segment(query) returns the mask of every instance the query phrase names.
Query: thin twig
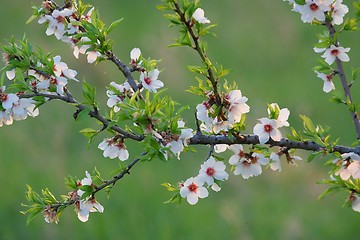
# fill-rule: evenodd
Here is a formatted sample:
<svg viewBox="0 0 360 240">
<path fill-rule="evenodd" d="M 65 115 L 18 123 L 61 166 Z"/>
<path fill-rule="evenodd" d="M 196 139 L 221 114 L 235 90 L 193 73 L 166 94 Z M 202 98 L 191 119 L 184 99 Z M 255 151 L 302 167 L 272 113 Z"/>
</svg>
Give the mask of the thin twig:
<svg viewBox="0 0 360 240">
<path fill-rule="evenodd" d="M 346 97 L 348 101 L 347 105 L 349 105 L 353 104 L 353 101 L 350 89 L 350 87 L 346 79 L 346 76 L 343 67 L 342 61 L 338 58 L 336 58 L 335 63 L 336 61 L 337 69 L 338 67 L 337 72 L 341 81 L 342 86 Z M 357 111 L 350 111 L 355 127 L 357 135 L 357 139 L 360 140 L 360 124 L 359 117 Z M 329 20 L 326 20 L 325 23 L 329 31 L 331 37 L 334 38 L 336 31 L 334 27 Z M 335 46 L 339 46 L 337 39 L 335 39 Z"/>
<path fill-rule="evenodd" d="M 174 0 L 174 7 L 175 7 L 174 11 L 179 15 L 180 19 L 186 27 L 191 36 L 192 39 L 194 44 L 193 49 L 197 51 L 201 58 L 204 63 L 206 64 L 207 68 L 208 75 L 207 77 L 210 81 L 211 82 L 214 93 L 216 100 L 216 105 L 221 105 L 221 98 L 218 92 L 218 88 L 217 86 L 218 82 L 213 71 L 211 67 L 208 63 L 208 59 L 205 52 L 202 51 L 200 47 L 199 40 L 199 36 L 196 35 L 192 28 L 191 21 L 188 21 L 185 16 L 185 13 L 182 12 L 179 5 L 176 0 L 175 2 Z"/>
</svg>

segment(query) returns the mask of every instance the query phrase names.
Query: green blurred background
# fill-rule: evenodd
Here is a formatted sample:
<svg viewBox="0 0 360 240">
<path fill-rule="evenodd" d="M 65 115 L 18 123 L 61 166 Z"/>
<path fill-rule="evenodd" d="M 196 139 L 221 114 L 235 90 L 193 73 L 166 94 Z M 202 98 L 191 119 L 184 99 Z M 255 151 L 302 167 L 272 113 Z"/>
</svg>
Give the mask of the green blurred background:
<svg viewBox="0 0 360 240">
<path fill-rule="evenodd" d="M 224 183 L 221 193 L 212 193 L 194 207 L 184 202 L 179 206 L 162 204 L 172 195 L 159 185 L 165 182 L 176 182 L 197 174 L 200 165 L 207 153 L 207 147 L 198 147 L 198 154 L 184 154 L 181 161 L 173 160 L 166 163 L 158 161 L 146 162 L 136 165 L 131 174 L 115 185 L 109 200 L 103 192 L 96 196 L 105 208 L 105 212 L 91 214 L 88 223 L 80 223 L 71 207 L 65 211 L 58 225 L 45 223 L 40 215 L 27 227 L 25 223 L 26 217 L 20 214 L 25 198 L 26 184 L 30 184 L 37 192 L 48 186 L 56 196 L 66 193 L 63 178 L 69 174 L 83 179 L 85 170 L 91 170 L 96 166 L 106 177 L 118 164 L 117 160 L 104 159 L 96 146 L 101 140 L 101 136 L 88 148 L 86 139 L 77 132 L 84 127 L 97 127 L 93 120 L 77 123 L 72 118 L 73 108 L 54 101 L 40 108 L 40 116 L 0 128 L 0 180 L 2 184 L 0 198 L 0 239 L 221 239 L 358 239 L 360 215 L 347 208 L 341 208 L 345 194 L 339 194 L 318 202 L 317 197 L 326 188 L 315 182 L 327 176 L 328 167 L 323 167 L 324 159 L 307 164 L 301 161 L 297 167 L 284 165 L 281 173 L 265 170 L 261 176 L 247 180 L 231 175 L 230 180 Z M 298 115 L 305 114 L 318 123 L 332 126 L 333 137 L 341 137 L 341 144 L 351 144 L 355 138 L 350 116 L 343 106 L 329 103 L 329 96 L 322 92 L 322 83 L 311 70 L 319 56 L 312 51 L 312 44 L 317 42 L 315 34 L 324 30 L 320 27 L 313 27 L 301 23 L 299 14 L 291 12 L 290 6 L 284 1 L 241 0 L 205 1 L 201 2 L 208 18 L 219 26 L 214 30 L 218 37 L 208 37 L 209 55 L 212 60 L 234 69 L 228 79 L 237 82 L 244 95 L 248 97 L 251 110 L 247 120 L 250 131 L 257 118 L 266 116 L 266 103 L 276 102 L 291 110 L 290 123 L 296 128 L 301 128 L 302 124 Z M 176 28 L 168 28 L 168 22 L 155 7 L 160 1 L 102 0 L 87 2 L 95 4 L 106 24 L 124 16 L 125 20 L 112 34 L 115 54 L 126 62 L 133 47 L 140 47 L 144 55 L 162 59 L 160 67 L 165 69 L 160 76 L 173 98 L 182 104 L 188 104 L 192 107 L 184 117 L 188 125 L 194 128 L 193 110 L 200 99 L 184 91 L 194 82 L 194 76 L 186 71 L 186 65 L 199 64 L 199 58 L 188 48 L 166 48 L 178 34 Z M 105 87 L 111 81 L 123 82 L 124 78 L 112 63 L 89 65 L 83 56 L 78 62 L 72 55 L 70 47 L 45 34 L 45 27 L 34 22 L 29 25 L 24 25 L 31 12 L 31 1 L 16 1 L 0 0 L 0 39 L 21 38 L 25 32 L 30 41 L 48 51 L 54 50 L 54 54 L 60 54 L 69 67 L 78 70 L 78 79 L 84 79 L 97 87 L 98 97 L 104 107 L 106 102 Z M 359 33 L 344 33 L 341 37 L 342 46 L 352 46 L 350 54 L 351 63 L 345 64 L 347 70 L 360 65 Z M 70 83 L 70 90 L 79 98 L 80 84 Z M 353 86 L 354 96 L 358 101 L 358 84 Z M 306 157 L 306 152 L 297 151 L 299 155 Z M 42 1 L 32 1 L 39 6 Z M 343 3 L 350 5 L 350 0 Z M 337 81 L 336 86 L 341 89 Z"/>
</svg>

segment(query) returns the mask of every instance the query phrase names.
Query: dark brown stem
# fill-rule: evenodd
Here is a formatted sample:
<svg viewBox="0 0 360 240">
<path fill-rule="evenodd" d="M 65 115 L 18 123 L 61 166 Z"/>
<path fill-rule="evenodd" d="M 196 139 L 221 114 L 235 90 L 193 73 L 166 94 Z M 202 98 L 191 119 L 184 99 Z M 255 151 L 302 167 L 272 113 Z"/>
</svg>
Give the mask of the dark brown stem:
<svg viewBox="0 0 360 240">
<path fill-rule="evenodd" d="M 68 90 L 65 91 L 66 95 L 66 96 L 50 94 L 46 93 L 40 93 L 26 94 L 19 96 L 22 98 L 31 98 L 37 96 L 41 96 L 47 98 L 51 99 L 50 100 L 54 99 L 61 100 L 67 103 L 74 105 L 78 110 L 80 112 L 88 108 L 83 104 L 81 104 L 74 99 L 71 95 Z M 136 135 L 132 133 L 126 131 L 116 125 L 114 125 L 109 128 L 117 132 L 123 136 L 123 138 L 128 138 L 132 139 L 136 141 L 142 141 L 144 137 L 140 135 Z M 104 117 L 100 115 L 96 108 L 94 110 L 89 111 L 89 116 L 94 118 L 101 122 L 104 126 L 104 127 L 109 125 L 110 121 Z"/>
<path fill-rule="evenodd" d="M 230 145 L 237 144 L 243 144 L 250 145 L 259 144 L 259 140 L 257 136 L 248 134 L 239 135 L 234 139 L 224 135 L 204 135 L 200 133 L 196 133 L 190 140 L 190 145 L 207 145 L 226 144 Z M 352 148 L 345 146 L 338 145 L 333 147 L 332 151 L 328 151 L 326 147 L 315 142 L 305 141 L 295 141 L 291 140 L 284 138 L 277 142 L 270 139 L 266 144 L 271 147 L 276 146 L 281 147 L 285 147 L 289 149 L 299 149 L 317 152 L 323 151 L 326 152 L 333 152 L 346 153 L 353 152 L 360 155 L 360 148 Z"/>
<path fill-rule="evenodd" d="M 336 61 L 337 69 L 337 74 L 338 74 L 346 97 L 348 101 L 347 100 L 347 105 L 349 104 L 353 104 L 353 100 L 351 94 L 349 83 L 347 82 L 342 62 L 340 59 L 336 58 L 335 63 Z M 357 111 L 350 111 L 355 127 L 357 135 L 357 139 L 360 140 L 360 124 L 359 117 Z M 331 36 L 333 39 L 336 32 L 336 30 L 330 21 L 327 20 L 325 23 Z M 337 46 L 339 46 L 337 39 L 334 39 L 336 47 Z"/>
<path fill-rule="evenodd" d="M 191 22 L 191 20 L 187 20 L 185 16 L 185 13 L 182 12 L 179 5 L 176 0 L 175 2 L 174 0 L 174 7 L 175 7 L 174 11 L 179 15 L 180 19 L 186 27 L 192 39 L 194 44 L 193 48 L 197 51 L 201 58 L 204 63 L 206 64 L 207 68 L 208 75 L 207 76 L 208 80 L 211 82 L 214 93 L 216 100 L 216 105 L 220 106 L 221 104 L 221 98 L 218 92 L 218 85 L 217 87 L 218 82 L 213 71 L 211 67 L 208 63 L 208 59 L 205 52 L 204 53 L 200 47 L 199 39 L 199 35 L 198 37 L 193 30 Z"/>
<path fill-rule="evenodd" d="M 140 158 L 135 158 L 130 164 L 126 166 L 126 168 L 117 175 L 112 178 L 111 180 L 107 180 L 103 182 L 104 183 L 99 186 L 97 186 L 93 192 L 93 195 L 105 188 L 112 185 L 115 185 L 116 182 L 122 178 L 127 174 L 130 174 L 130 170 L 134 165 L 140 161 Z M 142 156 L 146 155 L 146 153 L 142 153 Z"/>
<path fill-rule="evenodd" d="M 113 52 L 109 51 L 107 53 L 106 51 L 106 56 L 107 56 L 109 60 L 113 62 L 123 74 L 134 91 L 135 93 L 138 89 L 139 91 L 139 88 L 134 80 L 132 76 L 132 72 L 130 68 L 125 65 L 120 59 L 115 56 Z"/>
</svg>

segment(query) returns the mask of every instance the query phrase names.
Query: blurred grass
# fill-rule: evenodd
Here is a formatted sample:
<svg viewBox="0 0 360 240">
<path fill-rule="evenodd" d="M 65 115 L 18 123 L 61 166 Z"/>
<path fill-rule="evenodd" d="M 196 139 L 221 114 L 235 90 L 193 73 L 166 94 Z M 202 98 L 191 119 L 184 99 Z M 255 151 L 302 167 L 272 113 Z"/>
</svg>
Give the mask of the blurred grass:
<svg viewBox="0 0 360 240">
<path fill-rule="evenodd" d="M 72 118 L 73 109 L 58 102 L 51 102 L 40 109 L 40 115 L 35 119 L 28 119 L 0 129 L 1 136 L 0 179 L 2 183 L 0 222 L 0 239 L 180 239 L 269 239 L 344 239 L 357 239 L 360 215 L 350 209 L 340 208 L 345 196 L 341 194 L 318 202 L 317 197 L 326 187 L 315 184 L 317 180 L 325 178 L 327 169 L 322 166 L 323 160 L 307 164 L 301 162 L 298 167 L 284 166 L 281 173 L 265 170 L 261 176 L 246 181 L 239 177 L 232 176 L 220 193 L 213 193 L 194 207 L 185 203 L 178 207 L 161 203 L 171 196 L 160 184 L 169 181 L 176 182 L 195 175 L 207 151 L 206 147 L 198 147 L 199 154 L 184 154 L 181 161 L 176 160 L 165 163 L 157 161 L 140 163 L 132 172 L 116 185 L 109 200 L 103 193 L 97 196 L 106 209 L 103 214 L 94 213 L 87 224 L 80 223 L 70 208 L 66 211 L 58 225 L 46 224 L 39 215 L 29 226 L 24 225 L 26 218 L 18 212 L 24 209 L 19 204 L 25 202 L 25 183 L 30 184 L 37 192 L 47 186 L 57 195 L 67 193 L 62 179 L 69 174 L 84 178 L 84 171 L 96 167 L 106 176 L 119 162 L 102 158 L 102 153 L 96 149 L 97 141 L 88 148 L 85 139 L 77 133 L 84 125 L 74 122 Z M 305 114 L 318 123 L 332 126 L 333 137 L 341 137 L 341 144 L 350 144 L 355 138 L 351 118 L 343 106 L 328 103 L 329 96 L 322 92 L 322 83 L 311 70 L 318 56 L 312 51 L 312 44 L 317 42 L 315 35 L 320 28 L 302 24 L 299 15 L 290 11 L 290 7 L 282 1 L 225 1 L 202 1 L 206 16 L 219 26 L 215 30 L 217 37 L 209 37 L 209 55 L 212 60 L 234 69 L 228 79 L 237 82 L 252 109 L 247 120 L 250 129 L 256 119 L 266 114 L 266 103 L 277 102 L 291 111 L 290 122 L 296 128 L 302 127 L 298 114 Z M 169 29 L 167 20 L 154 8 L 160 1 L 88 1 L 95 4 L 106 24 L 123 17 L 125 21 L 112 33 L 115 53 L 126 62 L 133 47 L 140 47 L 144 55 L 162 59 L 160 66 L 165 69 L 160 76 L 172 97 L 182 104 L 190 104 L 191 110 L 184 116 L 188 124 L 194 128 L 193 111 L 199 99 L 184 91 L 190 84 L 194 84 L 194 76 L 186 71 L 186 65 L 199 63 L 199 59 L 191 50 L 183 48 L 166 48 L 177 35 L 176 29 Z M 79 70 L 78 77 L 96 85 L 99 98 L 105 107 L 105 85 L 111 81 L 123 82 L 123 77 L 111 63 L 101 63 L 96 66 L 87 64 L 83 58 L 79 61 L 73 57 L 69 46 L 59 42 L 53 37 L 46 37 L 44 27 L 35 23 L 26 26 L 25 22 L 31 14 L 30 2 L 6 1 L 6 7 L 0 8 L 0 39 L 21 38 L 25 32 L 31 42 L 41 46 L 47 51 L 55 50 L 71 68 Z M 358 67 L 360 60 L 359 33 L 344 33 L 341 41 L 343 45 L 353 47 L 350 53 L 351 63 L 345 65 L 348 71 L 351 66 Z M 79 84 L 71 83 L 71 91 L 79 97 Z M 358 86 L 354 85 L 354 97 L 358 100 Z M 87 120 L 86 125 L 96 126 L 92 120 Z M 133 150 L 137 146 L 128 146 Z"/>
</svg>

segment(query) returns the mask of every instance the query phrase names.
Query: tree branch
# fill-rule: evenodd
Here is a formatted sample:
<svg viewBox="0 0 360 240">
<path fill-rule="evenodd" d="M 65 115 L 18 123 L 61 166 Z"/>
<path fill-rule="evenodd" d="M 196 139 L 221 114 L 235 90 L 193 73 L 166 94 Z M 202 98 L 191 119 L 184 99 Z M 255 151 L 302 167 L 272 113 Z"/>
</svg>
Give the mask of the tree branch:
<svg viewBox="0 0 360 240">
<path fill-rule="evenodd" d="M 51 99 L 55 99 L 60 100 L 73 105 L 81 111 L 82 111 L 88 108 L 85 105 L 78 102 L 73 98 L 71 96 L 68 92 L 68 90 L 66 90 L 67 96 L 58 95 L 46 93 L 44 93 L 24 94 L 19 97 L 24 98 L 30 98 L 34 97 L 39 96 Z M 141 135 L 136 135 L 132 133 L 126 131 L 116 125 L 114 125 L 109 128 L 121 134 L 124 138 L 128 138 L 132 139 L 136 141 L 142 141 L 144 137 Z M 108 126 L 110 123 L 110 121 L 104 117 L 100 115 L 98 111 L 96 110 L 90 110 L 89 115 L 89 116 L 94 118 L 101 122 L 104 126 Z"/>
<path fill-rule="evenodd" d="M 132 76 L 132 72 L 130 68 L 125 65 L 120 59 L 115 56 L 113 52 L 109 51 L 107 51 L 106 54 L 109 60 L 113 62 L 123 74 L 127 79 L 128 82 L 135 92 L 138 90 L 139 90 L 139 88 L 135 82 Z"/>
<path fill-rule="evenodd" d="M 353 104 L 353 101 L 350 90 L 350 87 L 346 79 L 345 73 L 343 67 L 342 61 L 338 58 L 337 57 L 335 61 L 338 69 L 337 69 L 345 95 L 348 100 L 349 101 L 345 104 L 349 105 Z M 355 127 L 357 135 L 357 139 L 360 140 L 360 124 L 359 117 L 357 111 L 350 111 Z M 331 37 L 334 38 L 336 31 L 334 27 L 329 20 L 326 20 L 325 23 L 329 31 Z M 339 46 L 337 39 L 333 39 L 335 40 L 335 46 Z"/>
<path fill-rule="evenodd" d="M 237 144 L 243 144 L 250 145 L 259 144 L 259 140 L 257 136 L 248 134 L 240 135 L 236 136 L 236 138 L 232 139 L 227 136 L 223 135 L 205 135 L 197 133 L 190 140 L 190 145 L 207 145 L 226 144 L 230 145 Z M 328 152 L 327 148 L 315 142 L 307 141 L 295 141 L 284 138 L 279 141 L 273 141 L 271 138 L 266 144 L 272 146 L 285 147 L 289 149 L 300 149 L 304 150 L 320 152 L 321 151 Z M 333 152 L 346 153 L 353 152 L 360 155 L 360 148 L 352 148 L 345 146 L 337 145 L 329 152 Z"/>
<path fill-rule="evenodd" d="M 182 12 L 179 5 L 178 5 L 177 1 L 174 1 L 174 5 L 175 9 L 174 10 L 179 16 L 181 20 L 186 27 L 188 31 L 189 32 L 194 44 L 193 49 L 197 51 L 200 56 L 203 62 L 206 64 L 207 68 L 208 75 L 207 77 L 210 81 L 211 82 L 214 93 L 216 100 L 216 105 L 221 105 L 221 98 L 218 92 L 218 85 L 217 87 L 218 82 L 211 67 L 208 62 L 209 61 L 206 55 L 206 53 L 201 50 L 199 40 L 199 36 L 196 35 L 192 28 L 192 25 L 190 20 L 188 21 L 185 16 L 185 13 Z"/>
</svg>

